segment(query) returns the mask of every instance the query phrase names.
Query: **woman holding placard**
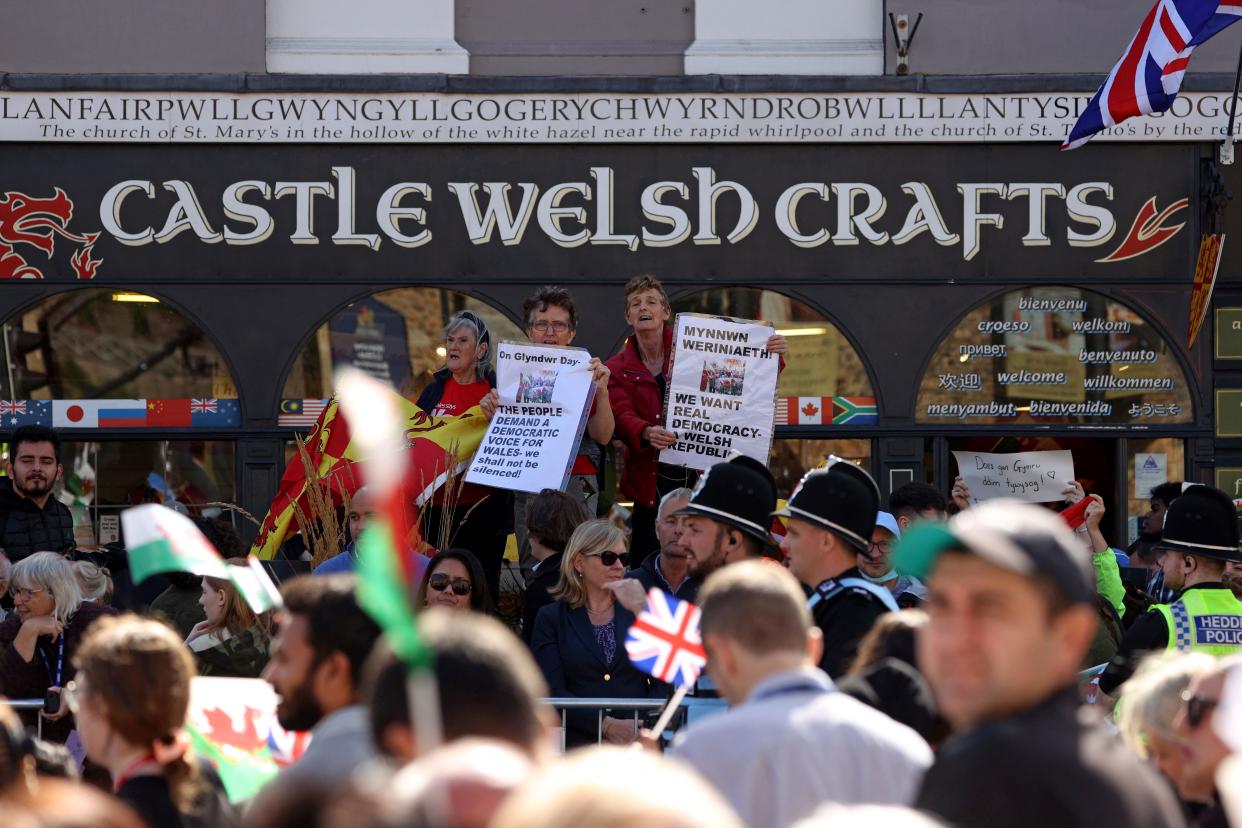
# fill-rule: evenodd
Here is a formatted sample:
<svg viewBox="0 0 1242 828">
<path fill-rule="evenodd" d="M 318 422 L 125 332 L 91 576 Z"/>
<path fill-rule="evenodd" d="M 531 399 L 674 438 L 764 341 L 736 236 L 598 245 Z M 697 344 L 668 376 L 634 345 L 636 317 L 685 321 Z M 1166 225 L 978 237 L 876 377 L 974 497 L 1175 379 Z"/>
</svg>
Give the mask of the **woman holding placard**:
<svg viewBox="0 0 1242 828">
<path fill-rule="evenodd" d="M 697 474 L 691 469 L 659 463 L 659 451 L 674 445 L 677 434 L 663 426 L 663 406 L 670 378 L 673 335 L 671 306 L 661 282 L 654 275 L 644 274 L 632 278 L 625 287 L 624 297 L 625 319 L 633 331 L 620 352 L 605 364 L 610 369 L 609 394 L 616 422 L 616 433 L 626 447 L 625 465 L 619 488 L 622 496 L 633 501 L 631 548 L 635 567 L 649 554 L 659 550 L 655 530 L 659 498 L 675 489 L 693 485 Z M 766 344 L 770 353 L 785 354 L 788 344 L 783 336 L 773 335 Z"/>
<path fill-rule="evenodd" d="M 488 393 L 496 385 L 496 375 L 490 364 L 491 346 L 490 333 L 484 320 L 472 311 L 462 310 L 452 316 L 444 328 L 445 366 L 436 372 L 416 402 L 420 409 L 436 417 L 459 417 L 475 406 L 483 404 L 484 415 L 490 417 L 495 411 L 484 403 Z M 445 511 L 442 493 L 437 494 L 430 507 L 423 510 L 424 536 L 430 544 L 463 547 L 473 552 L 483 566 L 490 594 L 497 595 L 499 590 L 499 576 L 506 540 L 513 519 L 509 493 L 475 484 L 462 484 L 452 507 L 453 526 L 447 536 L 447 542 L 441 544 L 440 524 Z"/>
</svg>

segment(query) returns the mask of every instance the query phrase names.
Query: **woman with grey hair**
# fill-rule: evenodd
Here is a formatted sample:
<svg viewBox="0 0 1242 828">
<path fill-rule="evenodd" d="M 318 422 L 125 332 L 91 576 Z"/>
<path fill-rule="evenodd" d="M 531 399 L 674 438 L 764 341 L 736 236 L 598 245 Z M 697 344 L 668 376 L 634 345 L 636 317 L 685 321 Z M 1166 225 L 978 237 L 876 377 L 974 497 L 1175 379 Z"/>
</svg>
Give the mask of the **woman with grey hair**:
<svg viewBox="0 0 1242 828">
<path fill-rule="evenodd" d="M 42 739 L 63 743 L 73 726 L 61 690 L 74 676 L 73 658 L 87 629 L 100 617 L 115 614 L 115 610 L 105 605 L 85 602 L 72 563 L 56 552 L 37 552 L 13 565 L 9 588 L 15 607 L 15 616 L 0 623 L 0 694 L 10 698 L 46 700 L 44 712 L 22 711 L 22 717 L 31 728 L 37 724 L 36 715 L 45 717 Z"/>
<path fill-rule="evenodd" d="M 554 602 L 538 610 L 530 646 L 554 697 L 633 698 L 667 694 L 668 685 L 656 681 L 632 665 L 625 650 L 625 639 L 635 616 L 620 603 L 606 585 L 624 578 L 629 557 L 623 532 L 606 520 L 589 520 L 579 525 L 570 537 L 562 558 L 558 583 L 551 593 Z M 596 741 L 597 735 L 613 744 L 626 744 L 637 738 L 639 725 L 632 712 L 618 712 L 615 718 L 606 711 L 600 722 L 595 711 L 574 711 L 567 715 L 566 745 L 571 747 Z"/>
<path fill-rule="evenodd" d="M 499 596 L 499 576 L 507 536 L 512 530 L 512 499 L 508 492 L 474 484 L 460 485 L 452 511 L 452 524 L 442 542 L 441 523 L 445 513 L 443 490 L 434 497 L 430 507 L 423 510 L 423 537 L 436 548 L 462 547 L 472 551 L 482 565 L 491 596 Z M 462 310 L 452 316 L 444 328 L 445 366 L 434 373 L 432 380 L 416 401 L 420 409 L 436 417 L 460 417 L 481 403 L 497 382 L 491 363 L 491 335 L 484 320 L 473 311 Z M 495 410 L 490 408 L 482 413 L 489 418 Z"/>
<path fill-rule="evenodd" d="M 1134 674 L 1124 685 L 1118 705 L 1117 723 L 1125 740 L 1136 753 L 1149 760 L 1173 785 L 1184 802 L 1204 802 L 1204 792 L 1188 789 L 1185 784 L 1184 764 L 1186 756 L 1183 739 L 1174 723 L 1183 703 L 1182 695 L 1195 678 L 1212 670 L 1217 660 L 1205 653 L 1168 651 L 1154 653 L 1143 658 Z"/>
</svg>

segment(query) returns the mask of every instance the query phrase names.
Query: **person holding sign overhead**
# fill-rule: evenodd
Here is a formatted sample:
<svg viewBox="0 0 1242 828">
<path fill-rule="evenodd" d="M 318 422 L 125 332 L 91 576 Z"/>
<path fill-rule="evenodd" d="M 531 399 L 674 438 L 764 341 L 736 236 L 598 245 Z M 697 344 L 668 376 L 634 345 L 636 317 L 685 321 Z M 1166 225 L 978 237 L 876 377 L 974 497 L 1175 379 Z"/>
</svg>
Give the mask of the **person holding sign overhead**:
<svg viewBox="0 0 1242 828">
<path fill-rule="evenodd" d="M 658 548 L 655 526 L 659 498 L 675 489 L 692 485 L 695 477 L 694 471 L 657 462 L 659 451 L 674 445 L 677 434 L 663 426 L 663 405 L 670 377 L 673 330 L 669 323 L 672 313 L 668 297 L 660 281 L 654 275 L 645 274 L 633 277 L 624 288 L 625 319 L 633 331 L 620 352 L 605 363 L 610 371 L 609 395 L 616 419 L 616 431 L 626 448 L 625 465 L 619 488 L 621 495 L 633 501 L 632 546 L 637 566 L 647 554 Z M 768 351 L 782 355 L 788 350 L 784 336 L 774 335 L 767 342 Z"/>
<path fill-rule="evenodd" d="M 599 358 L 591 357 L 590 366 L 595 390 L 586 429 L 580 441 L 566 489 L 569 493 L 581 496 L 591 517 L 597 517 L 599 488 L 598 474 L 603 464 L 603 445 L 612 439 L 615 426 L 614 414 L 609 398 L 610 370 Z M 523 308 L 527 336 L 533 344 L 566 347 L 572 345 L 576 337 L 578 320 L 575 303 L 569 291 L 557 286 L 543 286 L 524 301 Z M 534 564 L 527 541 L 526 512 L 531 495 L 515 491 L 514 519 L 520 557 L 524 566 Z M 484 399 L 485 408 L 495 409 L 500 403 L 498 389 L 493 388 Z"/>
<path fill-rule="evenodd" d="M 867 553 L 876 524 L 880 500 L 879 488 L 867 472 L 847 461 L 831 456 L 826 468 L 811 469 L 799 482 L 785 508 L 773 514 L 788 519 L 788 530 L 780 546 L 788 558 L 790 570 L 810 593 L 809 608 L 825 639 L 819 666 L 833 678 L 843 676 L 856 655 L 859 642 L 882 614 L 898 609 L 890 590 L 866 580 L 857 568 L 857 555 Z"/>
</svg>

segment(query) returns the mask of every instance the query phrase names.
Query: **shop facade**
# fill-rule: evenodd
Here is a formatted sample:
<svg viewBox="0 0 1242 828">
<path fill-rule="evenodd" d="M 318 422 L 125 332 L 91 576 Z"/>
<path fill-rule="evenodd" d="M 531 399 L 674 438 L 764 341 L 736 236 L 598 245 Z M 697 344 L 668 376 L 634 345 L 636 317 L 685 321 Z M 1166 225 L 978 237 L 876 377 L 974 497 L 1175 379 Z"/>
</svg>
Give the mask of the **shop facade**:
<svg viewBox="0 0 1242 828">
<path fill-rule="evenodd" d="M 802 471 L 832 452 L 867 464 L 886 492 L 911 479 L 927 480 L 947 491 L 956 468 L 952 451 L 1073 449 L 1077 476 L 1109 498 L 1115 539 L 1133 535 L 1153 480 L 1212 480 L 1234 451 L 1242 480 L 1242 428 L 1217 436 L 1221 390 L 1242 386 L 1212 313 L 1193 349 L 1186 344 L 1191 282 L 1201 232 L 1208 143 L 1103 143 L 1059 154 L 1037 117 L 1007 113 L 950 118 L 946 95 L 897 95 L 862 115 L 837 93 L 716 93 L 666 96 L 632 93 L 518 91 L 344 94 L 345 107 L 325 116 L 323 93 L 213 93 L 197 112 L 175 93 L 3 93 L 7 130 L 0 163 L 0 306 L 8 370 L 0 381 L 0 429 L 39 421 L 65 428 L 69 482 L 80 491 L 83 539 L 108 537 L 118 508 L 153 491 L 199 504 L 238 503 L 261 518 L 283 470 L 294 434 L 307 428 L 329 394 L 332 367 L 352 363 L 414 396 L 437 366 L 440 328 L 449 314 L 466 306 L 485 315 L 497 338 L 522 338 L 521 300 L 541 284 L 561 284 L 573 290 L 581 319 L 577 343 L 606 359 L 624 342 L 621 286 L 638 272 L 661 277 L 677 309 L 767 319 L 790 340 L 789 367 L 781 379 L 772 467 L 786 495 Z M 1225 255 L 1216 311 L 1242 306 L 1241 265 Z M 104 125 L 90 117 L 105 103 L 119 114 Z"/>
</svg>

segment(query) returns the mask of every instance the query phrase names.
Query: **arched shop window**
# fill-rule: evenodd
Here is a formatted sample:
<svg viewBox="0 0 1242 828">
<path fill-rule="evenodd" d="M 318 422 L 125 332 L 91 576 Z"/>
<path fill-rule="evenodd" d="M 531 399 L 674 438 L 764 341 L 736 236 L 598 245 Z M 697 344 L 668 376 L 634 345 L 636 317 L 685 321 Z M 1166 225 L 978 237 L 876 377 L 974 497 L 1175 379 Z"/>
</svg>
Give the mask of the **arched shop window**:
<svg viewBox="0 0 1242 828">
<path fill-rule="evenodd" d="M 1089 490 L 1106 497 L 1109 540 L 1122 547 L 1137 539 L 1154 484 L 1183 480 L 1185 473 L 1185 448 L 1183 438 L 1158 435 L 1161 428 L 1193 424 L 1192 398 L 1186 377 L 1171 347 L 1139 313 L 1112 298 L 1080 288 L 1040 287 L 1005 293 L 972 310 L 936 348 L 921 383 L 915 416 L 921 424 L 983 427 L 948 436 L 950 478 L 957 472 L 955 451 L 1006 453 L 1049 450 L 1071 451 L 1076 478 Z M 1143 431 L 1109 439 L 1054 431 L 1086 426 L 1140 427 Z M 997 434 L 985 426 L 1030 426 L 1032 431 Z"/>
<path fill-rule="evenodd" d="M 143 439 L 154 432 L 200 430 L 207 434 L 239 426 L 240 412 L 234 381 L 218 351 L 199 326 L 155 297 L 137 293 L 89 288 L 56 294 L 5 321 L 0 329 L 6 369 L 0 379 L 0 430 L 8 432 L 25 423 L 57 427 L 62 439 L 61 460 L 65 475 L 57 485 L 57 496 L 72 509 L 78 543 L 84 546 L 118 539 L 120 510 L 136 503 L 177 501 L 199 516 L 225 514 L 217 504 L 235 501 L 234 443 L 230 440 L 192 438 Z"/>
<path fill-rule="evenodd" d="M 935 349 L 920 386 L 915 416 L 918 423 L 944 425 L 1134 425 L 1152 428 L 1193 423 L 1190 388 L 1171 347 L 1137 312 L 1106 296 L 1078 288 L 1044 287 L 1009 292 L 973 309 Z"/>
<path fill-rule="evenodd" d="M 359 300 L 338 311 L 328 322 L 320 327 L 298 356 L 284 384 L 279 421 L 284 425 L 299 427 L 312 425 L 324 400 L 331 396 L 333 370 L 343 365 L 353 365 L 390 384 L 408 398 L 415 399 L 444 362 L 443 326 L 455 312 L 471 309 L 487 322 L 494 344 L 505 339 L 525 340 L 525 334 L 510 318 L 481 300 L 443 288 L 395 288 Z"/>
<path fill-rule="evenodd" d="M 771 465 L 781 497 L 787 497 L 806 469 L 813 468 L 831 453 L 870 466 L 871 440 L 831 436 L 839 430 L 876 425 L 878 415 L 874 391 L 861 358 L 838 328 L 810 305 L 775 291 L 746 287 L 714 288 L 672 300 L 673 311 L 722 315 L 770 322 L 788 341 L 789 349 L 778 386 L 777 439 L 772 446 Z M 822 438 L 791 438 L 782 426 L 812 427 L 822 432 Z"/>
</svg>

